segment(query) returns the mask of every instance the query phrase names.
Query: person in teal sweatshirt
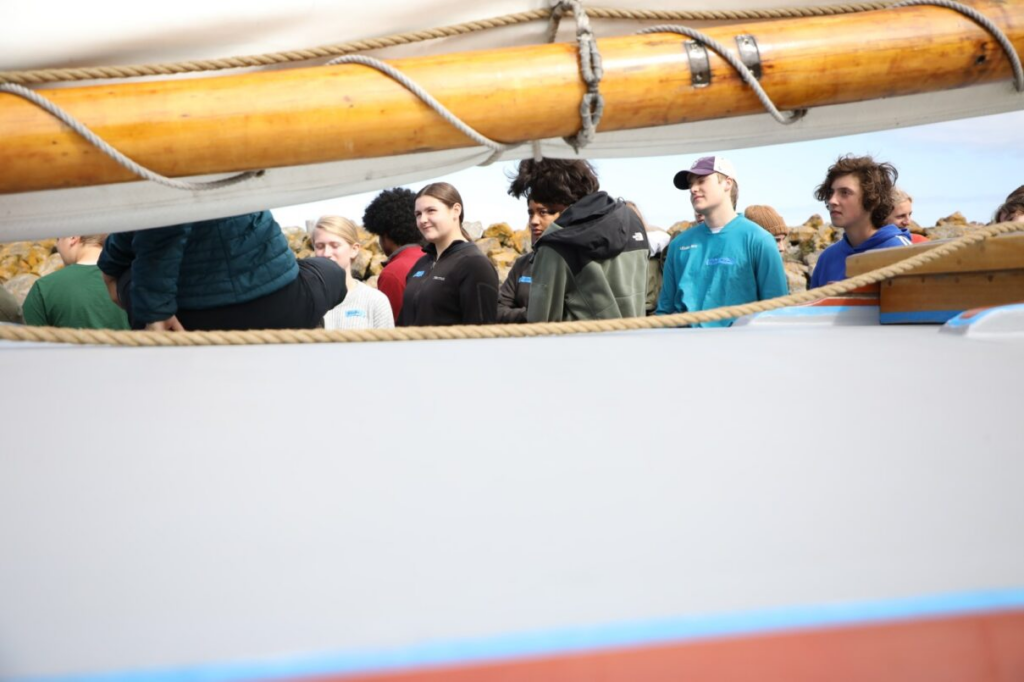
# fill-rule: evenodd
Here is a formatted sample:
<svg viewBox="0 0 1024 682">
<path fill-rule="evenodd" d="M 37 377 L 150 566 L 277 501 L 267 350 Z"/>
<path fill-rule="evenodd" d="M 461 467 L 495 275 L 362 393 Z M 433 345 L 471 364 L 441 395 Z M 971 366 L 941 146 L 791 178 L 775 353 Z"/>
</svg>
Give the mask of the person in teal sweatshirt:
<svg viewBox="0 0 1024 682">
<path fill-rule="evenodd" d="M 668 246 L 661 289 L 655 314 L 668 314 L 699 311 L 779 297 L 789 293 L 782 260 L 773 237 L 758 225 L 737 213 L 735 209 L 738 193 L 735 167 L 725 157 L 704 157 L 697 160 L 688 171 L 679 171 L 673 180 L 677 189 L 690 191 L 692 207 L 704 217 L 703 221 L 678 235 Z M 731 326 L 733 320 L 723 320 L 694 326 L 717 327 Z"/>
</svg>

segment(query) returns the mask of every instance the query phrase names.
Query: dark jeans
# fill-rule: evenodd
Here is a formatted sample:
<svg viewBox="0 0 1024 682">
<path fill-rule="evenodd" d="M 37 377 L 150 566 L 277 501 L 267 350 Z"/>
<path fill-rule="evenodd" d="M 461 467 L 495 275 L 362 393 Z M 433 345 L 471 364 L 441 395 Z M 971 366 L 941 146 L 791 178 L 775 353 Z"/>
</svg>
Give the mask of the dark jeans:
<svg viewBox="0 0 1024 682">
<path fill-rule="evenodd" d="M 345 271 L 331 260 L 324 258 L 306 258 L 298 261 L 299 273 L 295 280 L 276 291 L 250 301 L 201 310 L 178 309 L 176 316 L 186 330 L 239 330 L 262 329 L 313 328 L 322 326 L 324 315 L 343 301 L 347 292 Z M 118 294 L 122 307 L 127 311 L 132 329 L 143 329 L 146 324 L 133 319 L 131 303 L 131 268 L 118 279 Z"/>
</svg>

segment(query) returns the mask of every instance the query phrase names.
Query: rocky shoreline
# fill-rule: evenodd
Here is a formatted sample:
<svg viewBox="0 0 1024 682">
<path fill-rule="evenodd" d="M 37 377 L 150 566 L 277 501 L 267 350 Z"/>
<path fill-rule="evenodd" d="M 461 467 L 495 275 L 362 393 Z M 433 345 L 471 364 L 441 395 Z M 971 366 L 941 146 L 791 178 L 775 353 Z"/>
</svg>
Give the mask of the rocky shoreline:
<svg viewBox="0 0 1024 682">
<path fill-rule="evenodd" d="M 0 244 L 0 282 L 21 304 L 37 279 L 63 267 L 54 239 Z M 820 216 L 814 215 L 802 225 L 790 228 L 788 249 L 784 260 L 791 294 L 806 290 L 810 275 L 821 252 L 842 237 L 842 230 L 824 222 Z M 498 271 L 499 281 L 503 281 L 516 258 L 531 249 L 529 230 L 514 230 L 506 223 L 496 223 L 485 228 L 479 223 L 467 223 L 465 226 L 482 252 L 487 255 Z M 353 265 L 353 276 L 374 287 L 385 258 L 374 235 L 360 229 L 361 252 Z M 970 222 L 958 212 L 937 222 L 935 226 L 926 229 L 912 223 L 910 230 L 934 240 L 958 237 L 983 224 Z M 301 258 L 313 255 L 312 246 L 305 227 L 287 227 L 283 230 L 293 251 Z M 673 235 L 690 227 L 695 223 L 682 221 L 665 230 Z"/>
</svg>

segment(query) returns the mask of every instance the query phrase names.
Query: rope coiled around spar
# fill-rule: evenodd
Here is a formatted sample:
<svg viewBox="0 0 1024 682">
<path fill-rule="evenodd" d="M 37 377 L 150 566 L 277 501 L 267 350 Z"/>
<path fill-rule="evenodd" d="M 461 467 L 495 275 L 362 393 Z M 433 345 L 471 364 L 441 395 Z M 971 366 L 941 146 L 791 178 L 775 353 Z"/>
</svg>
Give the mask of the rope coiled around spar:
<svg viewBox="0 0 1024 682">
<path fill-rule="evenodd" d="M 730 306 L 704 311 L 638 318 L 528 324 L 474 325 L 439 327 L 403 327 L 392 329 L 339 330 L 274 330 L 161 332 L 70 329 L 16 325 L 0 325 L 0 340 L 137 347 L 261 345 L 311 343 L 337 343 L 534 337 L 678 327 L 708 322 L 732 319 L 746 315 L 809 303 L 825 298 L 843 295 L 856 289 L 909 273 L 925 265 L 947 257 L 967 247 L 998 235 L 1024 231 L 1024 223 L 1004 222 L 974 230 L 959 238 L 893 264 L 843 281 L 774 299 Z"/>
<path fill-rule="evenodd" d="M 581 127 L 578 133 L 562 139 L 578 153 L 580 149 L 588 145 L 596 136 L 596 129 L 603 115 L 604 109 L 604 99 L 600 92 L 599 87 L 604 72 L 602 60 L 587 12 L 580 0 L 552 0 L 553 6 L 549 29 L 549 42 L 554 42 L 561 19 L 564 14 L 571 11 L 576 21 L 576 39 L 578 47 L 580 74 L 586 88 L 579 107 Z"/>
</svg>

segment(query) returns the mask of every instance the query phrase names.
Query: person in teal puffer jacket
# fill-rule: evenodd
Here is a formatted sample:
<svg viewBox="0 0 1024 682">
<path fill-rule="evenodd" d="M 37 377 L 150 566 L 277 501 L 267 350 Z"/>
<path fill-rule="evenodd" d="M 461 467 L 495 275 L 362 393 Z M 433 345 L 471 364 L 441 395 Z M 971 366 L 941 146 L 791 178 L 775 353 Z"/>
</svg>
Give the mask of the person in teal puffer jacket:
<svg viewBox="0 0 1024 682">
<path fill-rule="evenodd" d="M 113 300 L 126 309 L 133 329 L 164 330 L 201 330 L 305 328 L 319 327 L 326 312 L 341 303 L 346 293 L 345 271 L 326 257 L 296 260 L 279 226 L 268 210 L 245 215 L 109 235 L 98 263 Z"/>
</svg>

